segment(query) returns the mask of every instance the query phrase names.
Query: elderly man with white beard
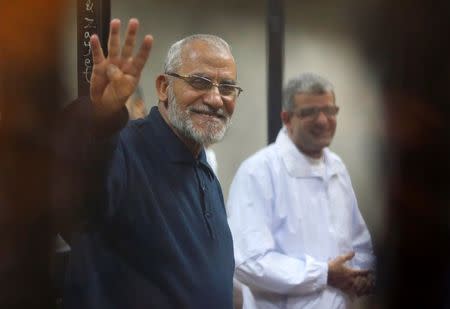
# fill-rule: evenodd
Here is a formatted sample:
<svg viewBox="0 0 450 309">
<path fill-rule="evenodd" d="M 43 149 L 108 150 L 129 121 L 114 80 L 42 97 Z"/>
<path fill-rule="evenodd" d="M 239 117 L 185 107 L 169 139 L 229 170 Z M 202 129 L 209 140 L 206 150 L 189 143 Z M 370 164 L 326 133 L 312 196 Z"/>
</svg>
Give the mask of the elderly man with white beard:
<svg viewBox="0 0 450 309">
<path fill-rule="evenodd" d="M 120 20 L 113 20 L 110 27 L 109 54 L 105 58 L 96 35 L 91 38 L 94 66 L 91 80 L 90 119 L 88 157 L 89 167 L 95 170 L 95 182 L 89 193 L 87 219 L 83 229 L 72 238 L 72 255 L 68 268 L 64 299 L 64 308 L 232 308 L 232 299 L 234 263 L 232 239 L 227 222 L 222 192 L 218 181 L 206 160 L 204 146 L 220 141 L 225 134 L 239 94 L 242 90 L 236 83 L 236 65 L 229 46 L 223 39 L 212 35 L 193 35 L 176 42 L 169 50 L 165 63 L 164 72 L 155 79 L 159 102 L 144 119 L 129 121 L 125 103 L 138 84 L 140 75 L 151 49 L 153 38 L 146 35 L 137 55 L 132 54 L 138 26 L 137 19 L 130 19 L 124 45 L 120 48 Z"/>
</svg>

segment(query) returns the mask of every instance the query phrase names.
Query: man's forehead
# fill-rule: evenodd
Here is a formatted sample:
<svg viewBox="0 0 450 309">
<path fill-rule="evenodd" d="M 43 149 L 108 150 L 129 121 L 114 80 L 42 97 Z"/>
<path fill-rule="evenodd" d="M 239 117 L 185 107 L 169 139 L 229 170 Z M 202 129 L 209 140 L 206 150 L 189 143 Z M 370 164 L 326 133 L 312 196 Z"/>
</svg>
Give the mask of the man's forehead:
<svg viewBox="0 0 450 309">
<path fill-rule="evenodd" d="M 198 38 L 190 41 L 186 43 L 183 47 L 183 51 L 187 51 L 196 49 L 203 50 L 214 50 L 217 52 L 223 52 L 230 53 L 230 50 L 227 45 L 218 41 L 207 40 L 202 38 Z"/>
<path fill-rule="evenodd" d="M 295 101 L 297 104 L 304 105 L 316 104 L 333 103 L 334 101 L 334 96 L 333 92 L 313 93 L 304 93 L 300 92 L 295 94 Z"/>
<path fill-rule="evenodd" d="M 211 59 L 229 58 L 233 59 L 231 52 L 228 48 L 219 44 L 214 44 L 210 42 L 203 40 L 198 39 L 188 43 L 183 47 L 181 55 L 183 59 L 187 61 L 192 60 Z"/>
<path fill-rule="evenodd" d="M 183 48 L 182 55 L 181 71 L 187 73 L 210 73 L 215 74 L 217 71 L 233 77 L 236 75 L 236 67 L 234 59 L 232 55 L 228 49 L 219 47 L 207 42 L 199 40 L 197 40 L 188 44 Z M 208 71 L 215 71 L 213 72 L 206 72 Z"/>
</svg>

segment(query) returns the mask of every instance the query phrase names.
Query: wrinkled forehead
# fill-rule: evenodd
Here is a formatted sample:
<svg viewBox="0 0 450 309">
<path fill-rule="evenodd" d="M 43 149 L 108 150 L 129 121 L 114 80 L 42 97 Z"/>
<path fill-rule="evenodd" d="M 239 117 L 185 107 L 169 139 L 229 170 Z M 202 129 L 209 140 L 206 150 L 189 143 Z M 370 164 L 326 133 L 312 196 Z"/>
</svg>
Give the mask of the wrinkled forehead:
<svg viewBox="0 0 450 309">
<path fill-rule="evenodd" d="M 206 41 L 200 40 L 196 40 L 189 43 L 184 46 L 181 55 L 182 62 L 181 69 L 185 69 L 191 71 L 197 68 L 200 70 L 206 68 L 214 70 L 215 69 L 223 71 L 236 76 L 236 66 L 233 55 L 229 49 L 220 45 L 215 45 Z"/>
</svg>

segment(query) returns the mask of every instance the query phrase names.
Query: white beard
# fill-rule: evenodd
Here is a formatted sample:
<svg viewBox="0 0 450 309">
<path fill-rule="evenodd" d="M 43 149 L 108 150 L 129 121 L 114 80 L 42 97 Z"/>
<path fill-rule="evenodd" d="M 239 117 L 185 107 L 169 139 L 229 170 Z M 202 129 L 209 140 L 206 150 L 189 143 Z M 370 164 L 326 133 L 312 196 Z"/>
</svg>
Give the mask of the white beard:
<svg viewBox="0 0 450 309">
<path fill-rule="evenodd" d="M 176 99 L 171 86 L 169 86 L 168 93 L 168 118 L 171 125 L 175 128 L 184 136 L 202 145 L 208 145 L 216 143 L 222 140 L 231 122 L 231 118 L 226 111 L 222 108 L 214 112 L 223 117 L 203 122 L 196 126 L 191 118 L 192 110 L 213 112 L 213 111 L 209 106 L 203 104 L 199 106 L 190 106 L 184 111 L 180 109 L 176 101 Z"/>
</svg>

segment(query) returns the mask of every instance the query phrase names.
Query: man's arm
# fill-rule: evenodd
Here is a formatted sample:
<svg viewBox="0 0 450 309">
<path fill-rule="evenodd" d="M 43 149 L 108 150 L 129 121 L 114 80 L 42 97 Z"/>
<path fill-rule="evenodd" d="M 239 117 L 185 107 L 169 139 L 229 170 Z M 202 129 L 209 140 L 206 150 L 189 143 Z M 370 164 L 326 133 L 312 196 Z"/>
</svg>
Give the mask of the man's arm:
<svg viewBox="0 0 450 309">
<path fill-rule="evenodd" d="M 350 265 L 356 269 L 367 270 L 367 274 L 354 279 L 352 291 L 353 295 L 358 296 L 364 296 L 373 292 L 375 285 L 375 278 L 374 271 L 375 257 L 374 255 L 371 237 L 368 229 L 359 209 L 355 193 L 354 192 L 348 172 L 346 172 L 346 181 L 351 194 L 352 206 L 352 246 L 354 253 L 355 253 Z"/>
<path fill-rule="evenodd" d="M 374 269 L 375 258 L 370 234 L 366 224 L 360 212 L 355 198 L 353 203 L 352 224 L 352 248 L 355 253 L 355 257 L 352 261 L 352 266 L 356 268 L 363 269 Z"/>
<path fill-rule="evenodd" d="M 137 19 L 131 19 L 128 26 L 124 46 L 120 48 L 120 21 L 116 19 L 111 21 L 109 40 L 108 44 L 109 52 L 108 58 L 104 55 L 97 36 L 93 35 L 90 40 L 94 64 L 90 87 L 90 98 L 82 97 L 66 107 L 61 113 L 56 146 L 57 160 L 60 166 L 56 170 L 58 182 L 55 194 L 61 208 L 56 210 L 61 225 L 60 232 L 69 234 L 75 228 L 88 216 L 92 216 L 90 206 L 93 202 L 99 209 L 101 203 L 107 203 L 108 181 L 114 183 L 114 179 L 107 179 L 109 174 L 117 175 L 123 179 L 117 163 L 115 170 L 110 173 L 111 161 L 117 144 L 116 134 L 127 124 L 128 115 L 125 105 L 128 96 L 132 94 L 139 81 L 141 72 L 148 57 L 152 43 L 152 37 L 147 35 L 137 53 L 133 55 L 138 25 Z M 122 160 L 118 156 L 115 160 Z"/>
<path fill-rule="evenodd" d="M 248 259 L 244 263 L 237 266 L 236 273 L 236 277 L 243 283 L 250 287 L 265 291 L 286 295 L 304 295 L 323 290 L 327 285 L 327 264 L 318 261 L 309 256 L 305 256 L 300 259 L 294 258 L 274 251 L 270 251 L 258 256 Z"/>
<path fill-rule="evenodd" d="M 344 264 L 353 258 L 354 252 L 339 256 L 327 263 L 322 263 L 305 254 L 302 258 L 293 258 L 283 254 L 278 253 L 274 251 L 270 251 L 263 255 L 248 259 L 237 267 L 236 274 L 239 280 L 248 285 L 266 291 L 289 295 L 300 295 L 309 294 L 324 289 L 327 285 L 338 289 L 351 296 L 361 296 L 367 294 L 373 287 L 373 276 L 370 270 L 361 270 L 348 267 Z"/>
<path fill-rule="evenodd" d="M 367 275 L 363 276 L 360 276 L 354 280 L 353 290 L 353 294 L 357 296 L 364 296 L 373 293 L 375 286 L 375 275 L 374 271 L 375 257 L 373 251 L 372 243 L 369 231 L 356 203 L 356 197 L 353 210 L 352 243 L 353 250 L 355 251 L 355 257 L 352 262 L 352 266 L 358 269 L 364 269 L 368 270 Z"/>
</svg>

